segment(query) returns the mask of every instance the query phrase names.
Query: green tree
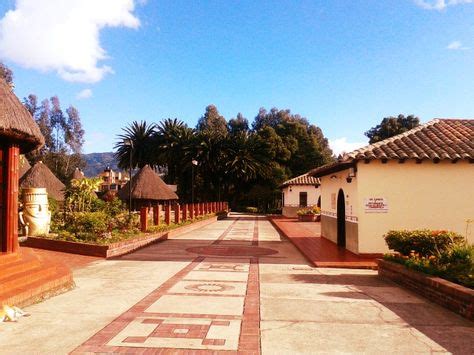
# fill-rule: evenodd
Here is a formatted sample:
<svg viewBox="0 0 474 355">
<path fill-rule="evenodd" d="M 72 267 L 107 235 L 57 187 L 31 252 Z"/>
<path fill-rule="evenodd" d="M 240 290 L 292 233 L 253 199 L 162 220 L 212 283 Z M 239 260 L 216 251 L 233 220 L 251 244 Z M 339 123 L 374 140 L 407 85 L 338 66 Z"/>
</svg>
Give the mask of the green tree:
<svg viewBox="0 0 474 355">
<path fill-rule="evenodd" d="M 153 141 L 154 155 L 157 165 L 166 167 L 166 173 L 165 180 L 171 184 L 177 184 L 181 178 L 191 161 L 193 157 L 188 157 L 192 148 L 194 131 L 190 128 L 182 121 L 178 120 L 177 118 L 173 119 L 168 118 L 160 122 L 157 126 Z"/>
<path fill-rule="evenodd" d="M 61 181 L 67 184 L 76 168 L 85 168 L 85 161 L 81 154 L 84 141 L 84 133 L 79 112 L 75 107 L 71 106 L 66 110 L 67 118 L 64 114 L 58 96 L 53 96 L 50 100 L 44 99 L 39 106 L 36 94 L 30 94 L 28 97 L 23 99 L 23 103 L 37 123 L 45 139 L 45 145 L 38 150 L 28 153 L 27 158 L 32 163 L 42 160 L 53 172 Z"/>
<path fill-rule="evenodd" d="M 121 169 L 128 169 L 130 165 L 134 168 L 141 168 L 148 164 L 153 167 L 156 166 L 156 161 L 153 153 L 153 138 L 156 128 L 156 124 L 149 124 L 145 121 L 138 122 L 134 121 L 132 124 L 122 129 L 125 133 L 118 135 L 118 140 L 115 146 L 116 151 L 115 155 L 118 165 Z"/>
<path fill-rule="evenodd" d="M 6 83 L 13 86 L 13 73 L 6 65 L 1 62 L 0 63 L 0 78 L 1 78 L 6 81 Z"/>
<path fill-rule="evenodd" d="M 392 116 L 383 118 L 380 124 L 372 128 L 364 133 L 369 139 L 370 144 L 380 141 L 405 132 L 420 125 L 420 121 L 419 118 L 413 115 L 409 115 L 405 117 L 403 114 L 400 114 L 396 117 Z"/>
<path fill-rule="evenodd" d="M 218 111 L 216 105 L 208 105 L 203 116 L 199 120 L 196 129 L 199 132 L 205 132 L 208 134 L 222 136 L 226 136 L 228 132 L 227 129 L 227 124 L 226 120 Z"/>
<path fill-rule="evenodd" d="M 248 132 L 249 130 L 249 124 L 247 119 L 240 113 L 238 113 L 236 118 L 233 118 L 229 120 L 228 125 L 228 131 L 231 135 L 235 135 L 240 133 L 243 132 Z"/>
</svg>

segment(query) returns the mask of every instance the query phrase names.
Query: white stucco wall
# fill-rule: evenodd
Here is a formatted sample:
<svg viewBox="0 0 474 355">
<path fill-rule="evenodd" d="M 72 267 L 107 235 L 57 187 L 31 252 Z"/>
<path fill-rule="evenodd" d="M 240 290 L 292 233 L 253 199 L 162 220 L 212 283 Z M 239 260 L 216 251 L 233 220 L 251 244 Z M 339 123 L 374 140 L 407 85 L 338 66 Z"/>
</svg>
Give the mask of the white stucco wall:
<svg viewBox="0 0 474 355">
<path fill-rule="evenodd" d="M 359 163 L 357 173 L 359 201 L 359 252 L 366 253 L 383 252 L 388 250 L 382 237 L 386 232 L 392 229 L 415 229 L 450 230 L 467 236 L 470 243 L 474 243 L 474 224 L 467 225 L 467 219 L 474 220 L 474 165 L 466 161 L 460 161 L 455 164 L 448 161 L 435 164 L 429 160 L 417 165 L 415 161 L 410 161 L 400 164 L 396 161 L 390 161 L 383 165 L 380 161 L 374 161 L 369 164 Z M 388 213 L 365 213 L 364 200 L 369 197 L 381 197 L 386 198 L 388 205 Z"/>
<path fill-rule="evenodd" d="M 284 206 L 290 206 L 299 207 L 299 192 L 307 192 L 307 200 L 308 206 L 312 206 L 317 204 L 320 194 L 321 188 L 309 185 L 291 185 L 291 192 L 289 187 L 282 188 L 282 192 L 284 195 Z"/>
<path fill-rule="evenodd" d="M 346 248 L 355 253 L 359 253 L 359 244 L 357 238 L 358 208 L 357 177 L 353 178 L 349 184 L 346 179 L 349 173 L 349 168 L 340 172 L 333 173 L 326 176 L 321 177 L 321 199 L 322 229 L 322 236 L 337 244 L 337 226 L 336 222 L 337 216 L 337 200 L 339 191 L 342 187 L 345 199 L 345 220 L 351 224 L 346 223 Z"/>
</svg>

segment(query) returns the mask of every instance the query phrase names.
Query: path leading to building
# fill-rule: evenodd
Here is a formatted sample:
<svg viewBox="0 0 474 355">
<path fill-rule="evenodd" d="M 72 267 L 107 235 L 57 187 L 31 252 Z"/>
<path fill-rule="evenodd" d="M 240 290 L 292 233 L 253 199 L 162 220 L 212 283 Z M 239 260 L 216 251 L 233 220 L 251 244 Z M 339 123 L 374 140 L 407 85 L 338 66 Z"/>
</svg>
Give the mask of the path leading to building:
<svg viewBox="0 0 474 355">
<path fill-rule="evenodd" d="M 0 353 L 181 353 L 262 353 L 266 354 L 358 352 L 381 353 L 430 353 L 435 352 L 474 353 L 474 334 L 472 323 L 401 288 L 390 282 L 381 280 L 374 271 L 312 267 L 293 245 L 276 231 L 269 221 L 262 217 L 232 215 L 229 219 L 206 226 L 198 230 L 143 249 L 115 260 L 94 261 L 74 271 L 77 289 L 28 308 L 32 315 L 16 324 L 0 322 Z"/>
<path fill-rule="evenodd" d="M 321 236 L 321 224 L 318 222 L 301 222 L 294 218 L 279 217 L 271 217 L 271 221 L 278 230 L 287 237 L 314 266 L 321 267 L 367 269 L 378 269 L 375 257 L 362 257 L 347 250 L 347 249 L 339 247 L 334 243 Z"/>
</svg>

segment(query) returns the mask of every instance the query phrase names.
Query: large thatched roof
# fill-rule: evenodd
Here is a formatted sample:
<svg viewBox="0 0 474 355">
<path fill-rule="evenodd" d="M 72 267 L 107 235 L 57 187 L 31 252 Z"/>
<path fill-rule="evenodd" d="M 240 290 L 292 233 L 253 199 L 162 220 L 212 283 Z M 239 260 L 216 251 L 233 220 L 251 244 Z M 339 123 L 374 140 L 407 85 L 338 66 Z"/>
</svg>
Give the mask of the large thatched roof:
<svg viewBox="0 0 474 355">
<path fill-rule="evenodd" d="M 48 196 L 58 201 L 64 201 L 64 192 L 65 186 L 51 171 L 46 165 L 39 161 L 31 168 L 30 168 L 20 180 L 20 188 L 46 188 Z"/>
<path fill-rule="evenodd" d="M 117 195 L 123 200 L 128 200 L 129 196 L 129 184 L 132 183 L 132 199 L 137 200 L 177 200 L 178 196 L 167 186 L 153 169 L 146 165 L 137 174 L 132 177 L 131 181 L 124 185 Z"/>
<path fill-rule="evenodd" d="M 0 79 L 0 138 L 8 138 L 19 144 L 23 154 L 39 147 L 44 144 L 44 139 L 37 124 L 33 119 L 28 111 L 22 104 L 13 92 L 10 86 L 2 79 Z"/>
</svg>

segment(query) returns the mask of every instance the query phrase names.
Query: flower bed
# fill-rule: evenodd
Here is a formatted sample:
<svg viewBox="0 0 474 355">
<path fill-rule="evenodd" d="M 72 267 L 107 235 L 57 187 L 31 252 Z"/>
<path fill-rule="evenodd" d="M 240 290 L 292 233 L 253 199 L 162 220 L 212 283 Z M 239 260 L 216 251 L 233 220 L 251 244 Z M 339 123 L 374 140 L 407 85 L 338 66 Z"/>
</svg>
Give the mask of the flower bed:
<svg viewBox="0 0 474 355">
<path fill-rule="evenodd" d="M 304 222 L 309 222 L 320 221 L 320 217 L 321 211 L 319 207 L 318 206 L 314 206 L 310 208 L 304 208 L 297 211 L 298 219 L 299 221 Z"/>
<path fill-rule="evenodd" d="M 417 271 L 411 270 L 400 264 L 386 260 L 378 260 L 378 274 L 382 277 L 387 278 L 408 288 L 438 304 L 439 304 L 471 320 L 474 320 L 474 290 L 468 288 L 454 283 L 438 277 L 427 275 Z"/>
<path fill-rule="evenodd" d="M 384 237 L 389 247 L 398 253 L 394 254 L 387 254 L 384 258 L 389 261 L 401 264 L 413 270 L 419 271 L 430 275 L 437 276 L 470 288 L 474 288 L 474 246 L 468 244 L 464 238 L 458 234 L 446 231 L 414 230 L 416 231 L 389 231 Z"/>
<path fill-rule="evenodd" d="M 84 242 L 64 240 L 63 238 L 30 237 L 21 245 L 30 247 L 70 253 L 108 258 L 129 253 L 150 244 L 166 239 L 171 236 L 180 235 L 203 226 L 217 221 L 216 215 L 209 215 L 194 221 L 187 221 L 179 225 L 174 225 L 168 226 L 164 225 L 151 227 L 149 233 L 124 234 L 122 240 L 107 242 L 107 239 L 99 238 L 97 242 Z"/>
</svg>

